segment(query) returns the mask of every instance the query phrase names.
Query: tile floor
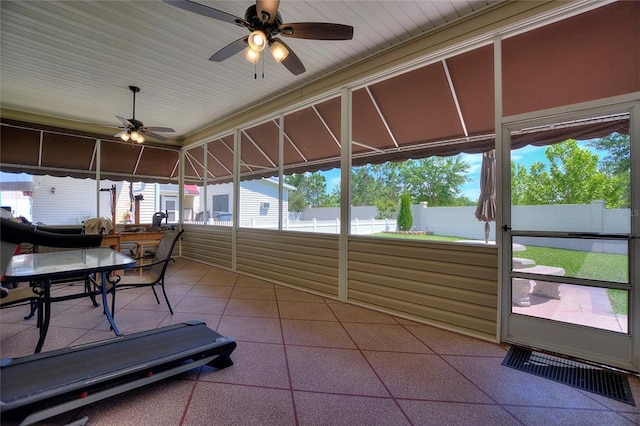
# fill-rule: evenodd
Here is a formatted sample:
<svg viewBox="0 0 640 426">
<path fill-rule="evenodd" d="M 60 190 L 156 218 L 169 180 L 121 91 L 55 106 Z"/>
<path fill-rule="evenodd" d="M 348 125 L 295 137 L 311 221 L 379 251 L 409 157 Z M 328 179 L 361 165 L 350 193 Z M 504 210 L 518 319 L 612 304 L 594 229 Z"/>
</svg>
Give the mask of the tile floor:
<svg viewBox="0 0 640 426">
<path fill-rule="evenodd" d="M 220 333 L 234 338 L 238 345 L 232 356 L 235 365 L 220 371 L 205 366 L 182 375 L 60 415 L 46 422 L 52 425 L 64 424 L 88 415 L 90 425 L 433 425 L 631 425 L 640 423 L 639 408 L 500 366 L 508 348 L 306 293 L 180 258 L 168 271 L 168 291 L 176 313 L 171 317 L 164 302 L 158 306 L 149 290 L 130 290 L 119 292 L 116 301 L 116 320 L 122 332 L 131 333 L 191 319 L 201 319 Z M 113 337 L 100 309 L 81 299 L 55 304 L 45 351 L 79 343 Z M 25 307 L 0 310 L 1 343 L 0 352 L 3 358 L 30 354 L 35 346 L 37 333 L 33 320 L 23 321 Z M 630 377 L 635 400 L 640 402 L 640 380 Z"/>
</svg>

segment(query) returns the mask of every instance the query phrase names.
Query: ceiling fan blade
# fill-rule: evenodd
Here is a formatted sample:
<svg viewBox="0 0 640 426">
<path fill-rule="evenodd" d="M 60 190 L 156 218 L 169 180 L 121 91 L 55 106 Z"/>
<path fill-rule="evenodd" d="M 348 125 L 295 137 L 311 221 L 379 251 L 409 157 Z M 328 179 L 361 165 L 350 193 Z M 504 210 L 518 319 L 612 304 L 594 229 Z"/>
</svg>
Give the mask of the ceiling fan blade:
<svg viewBox="0 0 640 426">
<path fill-rule="evenodd" d="M 156 139 L 160 141 L 166 141 L 167 139 L 167 138 L 163 136 L 153 132 L 149 131 L 145 131 L 142 133 L 146 136 Z"/>
<path fill-rule="evenodd" d="M 130 127 L 134 127 L 132 123 L 129 120 L 122 117 L 116 115 L 116 116 L 125 126 Z"/>
<path fill-rule="evenodd" d="M 154 127 L 148 126 L 150 127 L 145 127 L 146 131 L 157 132 L 174 132 L 176 131 L 172 128 L 164 127 Z"/>
<path fill-rule="evenodd" d="M 223 61 L 240 52 L 247 47 L 247 41 L 249 37 L 245 36 L 229 44 L 212 55 L 209 59 L 210 61 L 219 62 Z"/>
<path fill-rule="evenodd" d="M 303 22 L 301 23 L 288 23 L 280 25 L 279 30 L 281 35 L 296 38 L 322 40 L 349 40 L 353 38 L 353 26 L 331 23 L 307 22 Z"/>
<path fill-rule="evenodd" d="M 165 3 L 179 8 L 185 10 L 235 25 L 246 27 L 249 26 L 249 23 L 240 18 L 223 11 L 188 0 L 161 0 Z"/>
<path fill-rule="evenodd" d="M 289 46 L 280 39 L 273 39 L 276 40 L 284 46 L 289 52 L 285 59 L 281 62 L 291 73 L 295 75 L 299 75 L 305 72 L 306 70 L 302 62 Z"/>
<path fill-rule="evenodd" d="M 258 18 L 263 22 L 272 23 L 275 19 L 277 15 L 279 4 L 279 0 L 256 0 L 256 10 Z"/>
<path fill-rule="evenodd" d="M 125 131 L 122 131 L 114 135 L 114 137 L 118 138 L 122 136 L 123 134 L 127 133 L 126 129 Z"/>
</svg>

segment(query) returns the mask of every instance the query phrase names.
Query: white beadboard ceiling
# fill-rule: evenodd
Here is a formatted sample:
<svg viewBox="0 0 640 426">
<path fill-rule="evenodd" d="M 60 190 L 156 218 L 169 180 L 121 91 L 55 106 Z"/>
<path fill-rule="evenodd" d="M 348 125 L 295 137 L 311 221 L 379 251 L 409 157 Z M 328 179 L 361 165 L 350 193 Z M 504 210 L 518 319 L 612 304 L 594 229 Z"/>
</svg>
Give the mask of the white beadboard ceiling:
<svg viewBox="0 0 640 426">
<path fill-rule="evenodd" d="M 219 49 L 248 33 L 246 29 L 182 10 L 159 1 L 98 1 L 13 1 L 1 0 L 0 100 L 2 108 L 114 127 L 114 134 L 120 124 L 115 115 L 131 118 L 132 95 L 127 86 L 132 85 L 142 88 L 136 99 L 136 118 L 148 126 L 173 127 L 177 132 L 166 136 L 185 137 L 226 117 L 369 57 L 439 26 L 492 4 L 497 0 L 411 1 L 315 1 L 281 0 L 279 9 L 283 22 L 330 22 L 353 25 L 355 38 L 349 41 L 319 41 L 284 38 L 308 69 L 300 76 L 293 75 L 265 54 L 263 79 L 259 67 L 258 78 L 254 80 L 254 66 L 239 54 L 221 63 L 209 62 L 208 58 Z M 243 18 L 250 1 L 199 1 L 204 4 Z"/>
</svg>

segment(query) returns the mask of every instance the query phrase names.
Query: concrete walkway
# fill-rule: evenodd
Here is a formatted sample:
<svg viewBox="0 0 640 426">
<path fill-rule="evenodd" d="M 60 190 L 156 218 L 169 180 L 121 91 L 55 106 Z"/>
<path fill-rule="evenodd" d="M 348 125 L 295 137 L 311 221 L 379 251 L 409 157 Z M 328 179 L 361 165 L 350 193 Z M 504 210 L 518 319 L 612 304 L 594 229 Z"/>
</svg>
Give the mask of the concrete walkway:
<svg viewBox="0 0 640 426">
<path fill-rule="evenodd" d="M 515 313 L 582 325 L 624 333 L 628 333 L 628 315 L 613 314 L 611 305 L 605 289 L 564 284 L 559 287 L 561 296 L 561 300 L 550 299 L 530 294 L 531 305 L 527 307 L 512 306 Z"/>
</svg>

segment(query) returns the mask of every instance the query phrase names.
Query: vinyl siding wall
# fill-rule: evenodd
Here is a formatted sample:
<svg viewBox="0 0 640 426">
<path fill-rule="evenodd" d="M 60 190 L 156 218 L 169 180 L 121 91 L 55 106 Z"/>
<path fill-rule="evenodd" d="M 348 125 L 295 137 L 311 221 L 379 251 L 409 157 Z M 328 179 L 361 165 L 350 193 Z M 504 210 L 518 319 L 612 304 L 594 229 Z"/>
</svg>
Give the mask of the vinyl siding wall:
<svg viewBox="0 0 640 426">
<path fill-rule="evenodd" d="M 250 220 L 273 223 L 277 224 L 278 220 L 278 184 L 264 180 L 242 181 L 240 192 L 240 209 L 242 225 L 249 226 Z M 288 208 L 287 198 L 285 198 L 284 203 L 283 210 L 287 212 Z M 269 208 L 264 209 L 260 207 L 262 203 L 269 203 Z"/>
<path fill-rule="evenodd" d="M 33 177 L 34 181 L 32 212 L 32 220 L 35 224 L 39 222 L 45 225 L 73 225 L 80 224 L 86 219 L 98 216 L 96 209 L 97 189 L 95 180 L 87 179 L 79 179 L 68 177 L 56 177 L 44 175 Z M 110 192 L 100 192 L 100 216 L 111 218 L 110 203 Z M 111 188 L 112 181 L 105 181 L 101 184 L 101 188 Z M 116 193 L 122 192 L 122 184 L 117 184 Z"/>
<path fill-rule="evenodd" d="M 182 225 L 185 231 L 181 240 L 181 255 L 187 258 L 228 269 L 232 268 L 232 227 L 222 227 L 191 225 Z"/>
<path fill-rule="evenodd" d="M 348 241 L 347 282 L 347 302 L 393 314 L 417 321 L 495 342 L 497 336 L 498 302 L 498 251 L 496 247 L 472 246 L 454 243 L 429 243 L 407 240 L 351 236 Z M 237 229 L 237 246 L 236 271 L 280 284 L 332 298 L 338 298 L 340 269 L 339 235 L 336 235 L 251 229 Z M 182 256 L 230 269 L 232 253 L 231 228 L 187 225 L 182 244 Z"/>
<path fill-rule="evenodd" d="M 239 229 L 237 243 L 237 272 L 245 273 L 311 292 L 335 298 L 338 296 L 338 278 L 339 268 L 338 237 L 334 235 L 289 232 L 285 233 L 269 230 Z"/>
<path fill-rule="evenodd" d="M 496 339 L 498 311 L 498 251 L 496 247 L 471 247 L 455 243 L 420 242 L 408 240 L 396 240 L 384 238 L 369 238 L 353 236 L 348 239 L 348 301 L 399 314 L 405 317 L 490 340 Z"/>
</svg>

